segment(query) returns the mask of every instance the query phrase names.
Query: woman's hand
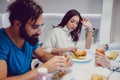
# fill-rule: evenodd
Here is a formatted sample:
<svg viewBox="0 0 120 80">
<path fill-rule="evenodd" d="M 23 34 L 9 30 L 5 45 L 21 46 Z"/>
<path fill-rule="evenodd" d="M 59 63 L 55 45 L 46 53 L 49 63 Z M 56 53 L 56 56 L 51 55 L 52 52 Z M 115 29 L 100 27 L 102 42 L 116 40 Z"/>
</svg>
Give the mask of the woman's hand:
<svg viewBox="0 0 120 80">
<path fill-rule="evenodd" d="M 92 25 L 89 20 L 88 20 L 84 18 L 83 18 L 81 22 L 86 28 L 87 26 L 87 29 L 92 29 Z"/>
<path fill-rule="evenodd" d="M 83 18 L 81 22 L 87 29 L 86 35 L 87 33 L 85 43 L 85 48 L 88 49 L 91 47 L 92 40 L 93 32 L 92 24 L 88 21 L 90 20 L 88 20 L 84 18 Z"/>
<path fill-rule="evenodd" d="M 65 48 L 66 50 L 66 52 L 74 52 L 78 49 L 75 47 L 69 47 Z"/>
<path fill-rule="evenodd" d="M 96 63 L 98 63 L 104 67 L 109 68 L 110 67 L 110 63 L 105 55 L 100 53 L 101 52 L 96 52 L 95 59 Z"/>
</svg>

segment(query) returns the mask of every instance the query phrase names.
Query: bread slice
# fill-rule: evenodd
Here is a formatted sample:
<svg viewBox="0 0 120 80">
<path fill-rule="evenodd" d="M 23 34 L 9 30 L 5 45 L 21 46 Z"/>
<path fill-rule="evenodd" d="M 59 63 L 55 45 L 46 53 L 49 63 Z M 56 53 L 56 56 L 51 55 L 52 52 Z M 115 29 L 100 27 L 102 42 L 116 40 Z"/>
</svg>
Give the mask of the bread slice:
<svg viewBox="0 0 120 80">
<path fill-rule="evenodd" d="M 110 60 L 114 60 L 119 56 L 119 52 L 116 52 L 115 51 L 111 52 L 108 56 L 108 57 Z"/>
</svg>

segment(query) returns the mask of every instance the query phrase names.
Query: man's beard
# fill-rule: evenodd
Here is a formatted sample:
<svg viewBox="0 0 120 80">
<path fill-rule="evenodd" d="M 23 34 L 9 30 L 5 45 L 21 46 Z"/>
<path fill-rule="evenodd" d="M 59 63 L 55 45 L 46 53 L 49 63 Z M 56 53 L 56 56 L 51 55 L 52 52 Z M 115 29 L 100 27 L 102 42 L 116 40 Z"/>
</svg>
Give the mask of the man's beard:
<svg viewBox="0 0 120 80">
<path fill-rule="evenodd" d="M 36 38 L 34 37 L 39 35 L 37 34 L 30 36 L 28 34 L 24 27 L 23 26 L 21 27 L 19 33 L 20 31 L 20 37 L 21 37 L 32 45 L 34 45 L 39 41 L 38 38 Z"/>
</svg>

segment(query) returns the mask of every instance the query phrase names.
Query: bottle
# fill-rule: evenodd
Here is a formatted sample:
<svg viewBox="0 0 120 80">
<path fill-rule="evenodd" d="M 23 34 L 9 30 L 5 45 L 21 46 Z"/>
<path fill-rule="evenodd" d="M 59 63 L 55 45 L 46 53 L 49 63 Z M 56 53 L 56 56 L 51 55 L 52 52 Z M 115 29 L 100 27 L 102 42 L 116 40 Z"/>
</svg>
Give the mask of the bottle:
<svg viewBox="0 0 120 80">
<path fill-rule="evenodd" d="M 38 69 L 38 74 L 35 79 L 36 80 L 51 80 L 51 78 L 49 74 L 48 73 L 48 69 L 44 67 L 42 67 Z"/>
</svg>

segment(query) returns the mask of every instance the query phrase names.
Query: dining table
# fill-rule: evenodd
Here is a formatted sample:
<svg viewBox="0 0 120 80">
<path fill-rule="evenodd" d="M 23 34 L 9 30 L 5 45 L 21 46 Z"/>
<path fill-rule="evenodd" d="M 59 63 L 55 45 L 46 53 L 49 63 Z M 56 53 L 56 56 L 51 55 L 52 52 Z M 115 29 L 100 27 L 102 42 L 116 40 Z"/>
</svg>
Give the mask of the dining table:
<svg viewBox="0 0 120 80">
<path fill-rule="evenodd" d="M 87 49 L 87 54 L 89 54 L 87 57 L 87 59 L 83 60 L 74 59 L 73 57 L 73 65 L 70 67 L 69 68 L 70 71 L 60 79 L 63 80 L 91 80 L 91 78 L 93 74 L 97 74 L 109 77 L 109 80 L 120 80 L 120 72 L 114 71 L 114 72 L 106 68 L 104 68 L 100 66 L 96 66 L 95 63 L 95 49 Z"/>
<path fill-rule="evenodd" d="M 73 61 L 73 65 L 72 66 L 67 68 L 68 71 L 67 72 L 62 78 L 58 79 L 58 78 L 56 79 L 56 76 L 54 80 L 87 80 L 91 80 L 91 78 L 94 74 L 98 74 L 102 76 L 109 77 L 109 80 L 120 80 L 120 72 L 114 71 L 112 71 L 106 68 L 100 66 L 96 66 L 95 63 L 95 57 L 96 45 L 94 46 L 90 49 L 83 49 L 86 50 L 87 54 L 86 58 L 84 59 L 77 59 L 72 57 L 71 53 L 68 54 L 71 56 L 71 57 Z M 31 64 L 31 68 L 32 68 L 34 69 L 36 64 L 42 64 L 38 59 L 34 59 Z M 53 72 L 55 73 L 49 73 L 53 76 L 56 72 Z M 120 50 L 118 50 L 119 52 L 120 53 Z M 119 56 L 120 59 L 120 54 Z"/>
</svg>

